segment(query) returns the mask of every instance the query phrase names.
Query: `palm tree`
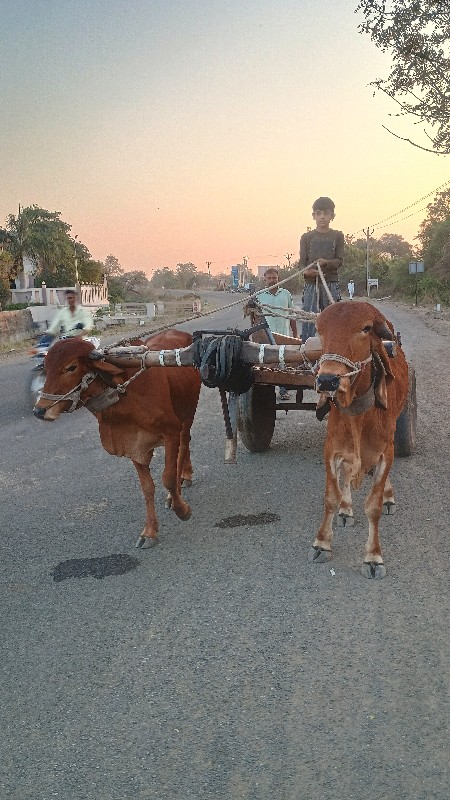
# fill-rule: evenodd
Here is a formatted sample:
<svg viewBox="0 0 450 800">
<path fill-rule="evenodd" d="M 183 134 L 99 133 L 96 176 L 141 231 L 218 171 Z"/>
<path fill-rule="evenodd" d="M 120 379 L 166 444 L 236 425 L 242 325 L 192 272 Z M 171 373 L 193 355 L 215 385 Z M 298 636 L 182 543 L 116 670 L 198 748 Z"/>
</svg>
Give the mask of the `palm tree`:
<svg viewBox="0 0 450 800">
<path fill-rule="evenodd" d="M 15 276 L 24 269 L 24 257 L 28 257 L 32 262 L 39 273 L 41 279 L 57 279 L 72 283 L 74 279 L 74 244 L 81 252 L 76 254 L 90 257 L 89 251 L 80 243 L 76 243 L 69 235 L 71 226 L 60 219 L 60 212 L 51 212 L 34 205 L 23 209 L 19 208 L 18 216 L 9 215 L 6 228 L 2 233 L 5 241 L 5 247 L 13 258 Z"/>
</svg>

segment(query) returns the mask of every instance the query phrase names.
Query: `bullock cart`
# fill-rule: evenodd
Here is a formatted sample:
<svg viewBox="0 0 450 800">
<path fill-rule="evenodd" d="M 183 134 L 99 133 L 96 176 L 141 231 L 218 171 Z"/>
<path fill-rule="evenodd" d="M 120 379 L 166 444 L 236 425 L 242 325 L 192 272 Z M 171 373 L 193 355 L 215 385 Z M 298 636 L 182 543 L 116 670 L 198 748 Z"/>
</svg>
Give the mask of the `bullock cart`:
<svg viewBox="0 0 450 800">
<path fill-rule="evenodd" d="M 219 389 L 226 431 L 225 462 L 232 463 L 236 462 L 237 431 L 245 447 L 252 453 L 262 453 L 269 449 L 275 428 L 277 411 L 305 410 L 315 412 L 319 419 L 323 419 L 325 413 L 318 411 L 316 402 L 304 399 L 305 390 L 315 390 L 317 366 L 321 355 L 320 338 L 312 337 L 303 344 L 301 340 L 270 333 L 267 323 L 263 320 L 246 330 L 198 331 L 194 333 L 194 344 L 177 350 L 151 351 L 142 346 L 110 347 L 100 355 L 112 364 L 144 367 L 157 366 L 186 366 L 194 364 L 199 367 L 202 380 L 207 387 Z M 409 456 L 414 452 L 416 435 L 416 382 L 414 368 L 409 364 L 409 389 L 404 408 L 397 421 L 395 437 L 395 456 Z M 291 402 L 277 401 L 276 387 L 281 385 L 286 387 L 296 395 Z M 384 345 L 390 357 L 395 358 L 397 342 L 385 341 Z M 236 356 L 236 341 L 239 352 Z"/>
</svg>

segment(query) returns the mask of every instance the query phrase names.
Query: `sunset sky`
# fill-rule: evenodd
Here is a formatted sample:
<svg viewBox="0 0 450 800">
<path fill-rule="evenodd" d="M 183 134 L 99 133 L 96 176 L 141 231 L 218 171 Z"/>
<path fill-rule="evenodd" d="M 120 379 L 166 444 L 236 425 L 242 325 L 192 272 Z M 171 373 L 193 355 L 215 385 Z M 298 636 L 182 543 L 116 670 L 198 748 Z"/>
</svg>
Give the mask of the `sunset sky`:
<svg viewBox="0 0 450 800">
<path fill-rule="evenodd" d="M 336 203 L 335 226 L 349 235 L 374 225 L 376 238 L 387 232 L 399 233 L 412 243 L 436 189 L 450 179 L 450 160 L 420 150 L 388 134 L 382 125 L 427 146 L 422 127 L 388 115 L 397 113 L 395 104 L 368 86 L 369 82 L 388 75 L 389 61 L 358 29 L 357 0 L 183 0 L 3 0 L 0 81 L 2 104 L 0 137 L 1 155 L 0 227 L 21 206 L 35 204 L 60 214 L 97 260 L 115 254 L 124 269 L 147 271 L 191 261 L 204 272 L 208 260 L 215 274 L 248 257 L 251 270 L 259 264 L 284 263 L 286 253 L 297 258 L 299 237 L 311 223 L 311 204 L 318 195 L 330 195 Z"/>
</svg>

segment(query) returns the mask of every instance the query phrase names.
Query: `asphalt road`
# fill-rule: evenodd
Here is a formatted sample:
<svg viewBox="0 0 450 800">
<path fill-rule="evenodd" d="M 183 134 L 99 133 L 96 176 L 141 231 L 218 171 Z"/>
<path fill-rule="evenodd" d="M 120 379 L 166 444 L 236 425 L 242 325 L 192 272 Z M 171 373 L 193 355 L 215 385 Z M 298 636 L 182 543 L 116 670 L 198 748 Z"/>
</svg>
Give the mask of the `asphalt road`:
<svg viewBox="0 0 450 800">
<path fill-rule="evenodd" d="M 449 423 L 450 360 L 448 328 L 431 329 L 417 313 L 385 303 L 381 307 L 399 330 L 418 379 L 418 442 L 416 455 L 395 461 L 392 476 L 399 508 L 395 517 L 382 517 L 381 534 L 388 577 L 382 581 L 368 581 L 359 574 L 367 531 L 362 509 L 365 491 L 356 494 L 356 527 L 336 530 L 332 562 L 315 566 L 306 559 L 321 517 L 324 476 L 321 454 L 326 427 L 310 412 L 279 412 L 271 450 L 253 456 L 240 444 L 236 466 L 223 464 L 223 431 L 218 392 L 203 388 L 193 432 L 194 485 L 185 492 L 193 508 L 192 519 L 183 523 L 163 507 L 165 494 L 160 481 L 162 454 L 154 458 L 161 545 L 145 552 L 133 548 L 144 519 L 143 500 L 131 462 L 109 456 L 99 445 L 96 420 L 84 409 L 49 426 L 35 419 L 24 405 L 22 392 L 30 362 L 25 354 L 0 360 L 0 464 L 2 573 L 1 800 L 186 800 L 236 800 L 448 800 L 449 649 L 448 645 Z M 207 328 L 241 325 L 238 311 L 230 309 L 217 319 L 207 318 Z M 249 515 L 248 523 L 230 528 L 229 517 Z M 255 524 L 254 515 L 269 515 L 267 524 Z"/>
</svg>

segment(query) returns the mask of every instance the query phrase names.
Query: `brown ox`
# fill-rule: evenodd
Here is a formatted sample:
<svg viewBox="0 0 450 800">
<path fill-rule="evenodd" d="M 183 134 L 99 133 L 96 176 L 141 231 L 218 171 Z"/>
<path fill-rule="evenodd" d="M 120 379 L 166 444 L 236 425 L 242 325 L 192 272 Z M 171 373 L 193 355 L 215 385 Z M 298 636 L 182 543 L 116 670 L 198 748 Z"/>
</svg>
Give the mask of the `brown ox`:
<svg viewBox="0 0 450 800">
<path fill-rule="evenodd" d="M 117 402 L 103 410 L 99 410 L 108 394 L 108 388 L 117 386 L 129 380 L 137 371 L 136 367 L 128 368 L 116 367 L 103 360 L 93 360 L 94 348 L 90 342 L 75 338 L 58 342 L 50 349 L 46 359 L 46 380 L 42 396 L 35 408 L 35 415 L 42 419 L 53 421 L 62 413 L 86 405 L 97 417 L 101 442 L 109 454 L 129 457 L 136 468 L 146 503 L 146 523 L 136 546 L 147 547 L 157 541 L 158 525 L 154 502 L 155 487 L 149 468 L 155 446 L 165 446 L 165 467 L 161 478 L 169 494 L 167 503 L 181 520 L 188 520 L 191 515 L 191 509 L 181 496 L 182 481 L 190 485 L 192 478 L 192 468 L 189 449 L 190 433 L 198 401 L 201 383 L 198 371 L 191 367 L 148 368 L 127 386 Z M 170 330 L 151 337 L 144 342 L 152 350 L 180 348 L 188 346 L 192 341 L 191 335 L 180 331 Z"/>
<path fill-rule="evenodd" d="M 353 525 L 351 487 L 359 488 L 365 474 L 372 475 L 372 486 L 365 502 L 365 512 L 370 524 L 362 572 L 365 577 L 383 578 L 386 574 L 381 551 L 378 528 L 382 512 L 390 514 L 395 512 L 394 495 L 389 476 L 394 456 L 394 437 L 397 419 L 402 411 L 408 392 L 408 365 L 401 347 L 396 345 L 396 355 L 390 359 L 382 340 L 395 340 L 393 327 L 377 309 L 369 303 L 352 301 L 329 305 L 317 318 L 316 327 L 321 340 L 322 351 L 317 378 L 317 390 L 321 395 L 318 405 L 318 415 L 330 406 L 324 454 L 326 473 L 325 505 L 324 516 L 311 551 L 311 561 L 324 562 L 331 558 L 332 526 L 333 516 L 337 512 L 338 526 Z"/>
</svg>

